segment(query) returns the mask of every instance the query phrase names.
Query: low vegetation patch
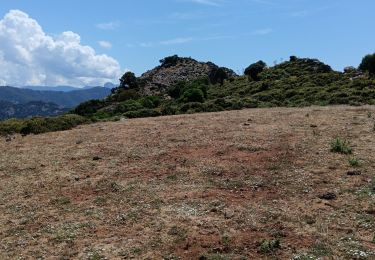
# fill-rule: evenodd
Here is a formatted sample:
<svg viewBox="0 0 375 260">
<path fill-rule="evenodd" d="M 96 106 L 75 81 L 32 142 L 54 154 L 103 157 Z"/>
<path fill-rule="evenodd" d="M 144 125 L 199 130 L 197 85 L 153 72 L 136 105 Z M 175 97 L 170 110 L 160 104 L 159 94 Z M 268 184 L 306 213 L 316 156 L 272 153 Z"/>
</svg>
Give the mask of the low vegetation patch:
<svg viewBox="0 0 375 260">
<path fill-rule="evenodd" d="M 78 125 L 90 122 L 90 120 L 82 116 L 74 114 L 67 114 L 62 116 L 54 117 L 36 117 L 28 119 L 11 119 L 0 122 L 0 135 L 14 134 L 19 133 L 24 135 L 33 134 L 38 134 L 55 131 L 59 131 L 72 129 Z"/>
<path fill-rule="evenodd" d="M 259 247 L 260 252 L 264 254 L 268 254 L 272 253 L 281 248 L 280 240 L 276 239 L 278 240 L 263 240 L 260 245 L 260 249 Z"/>
<path fill-rule="evenodd" d="M 350 146 L 349 142 L 338 137 L 339 138 L 334 139 L 331 143 L 331 152 L 345 154 L 352 154 L 352 149 Z"/>
</svg>

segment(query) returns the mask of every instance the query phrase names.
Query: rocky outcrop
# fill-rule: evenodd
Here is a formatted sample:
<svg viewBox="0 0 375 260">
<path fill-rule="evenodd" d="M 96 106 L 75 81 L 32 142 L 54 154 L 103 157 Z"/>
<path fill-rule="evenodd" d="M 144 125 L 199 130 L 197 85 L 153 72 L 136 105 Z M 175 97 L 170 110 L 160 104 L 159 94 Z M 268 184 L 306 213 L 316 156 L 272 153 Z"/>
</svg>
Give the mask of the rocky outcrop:
<svg viewBox="0 0 375 260">
<path fill-rule="evenodd" d="M 160 61 L 161 65 L 143 74 L 139 79 L 141 83 L 142 87 L 143 94 L 147 95 L 158 94 L 162 93 L 169 87 L 181 81 L 190 81 L 205 77 L 209 77 L 214 73 L 211 73 L 220 67 L 211 62 L 199 62 L 191 58 L 183 58 L 176 56 L 172 56 L 164 59 Z M 225 68 L 223 68 L 229 77 L 237 77 L 238 75 L 232 70 Z"/>
</svg>

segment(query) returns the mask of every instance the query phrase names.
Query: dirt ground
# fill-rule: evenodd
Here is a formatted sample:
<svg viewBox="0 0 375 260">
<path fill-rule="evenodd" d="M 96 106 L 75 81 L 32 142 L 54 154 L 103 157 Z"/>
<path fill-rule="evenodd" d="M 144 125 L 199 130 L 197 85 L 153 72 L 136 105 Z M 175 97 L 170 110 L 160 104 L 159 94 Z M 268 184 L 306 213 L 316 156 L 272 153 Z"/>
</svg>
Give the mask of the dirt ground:
<svg viewBox="0 0 375 260">
<path fill-rule="evenodd" d="M 81 126 L 72 130 L 25 137 L 17 136 L 10 142 L 0 139 L 0 259 L 315 259 L 375 259 L 375 106 L 356 107 L 336 106 L 326 107 L 256 109 L 225 112 L 127 120 Z M 337 137 L 347 141 L 354 152 L 350 155 L 331 152 L 331 142 Z"/>
</svg>

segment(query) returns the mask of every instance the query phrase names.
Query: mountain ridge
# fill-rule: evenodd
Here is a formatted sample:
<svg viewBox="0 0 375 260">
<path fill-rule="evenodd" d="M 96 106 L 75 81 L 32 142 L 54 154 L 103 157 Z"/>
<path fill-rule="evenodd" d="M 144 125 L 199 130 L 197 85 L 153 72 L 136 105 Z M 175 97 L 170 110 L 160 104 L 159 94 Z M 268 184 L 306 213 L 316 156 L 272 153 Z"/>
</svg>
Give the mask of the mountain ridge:
<svg viewBox="0 0 375 260">
<path fill-rule="evenodd" d="M 67 92 L 60 91 L 56 91 L 36 90 L 19 88 L 7 86 L 2 86 L 0 89 L 0 100 L 8 101 L 16 104 L 20 104 L 29 102 L 34 101 L 41 101 L 47 103 L 51 102 L 57 104 L 55 105 L 62 106 L 68 108 L 73 108 L 82 102 L 92 99 L 101 99 L 105 97 L 111 93 L 110 89 L 102 87 L 96 87 L 88 89 L 75 90 Z"/>
</svg>

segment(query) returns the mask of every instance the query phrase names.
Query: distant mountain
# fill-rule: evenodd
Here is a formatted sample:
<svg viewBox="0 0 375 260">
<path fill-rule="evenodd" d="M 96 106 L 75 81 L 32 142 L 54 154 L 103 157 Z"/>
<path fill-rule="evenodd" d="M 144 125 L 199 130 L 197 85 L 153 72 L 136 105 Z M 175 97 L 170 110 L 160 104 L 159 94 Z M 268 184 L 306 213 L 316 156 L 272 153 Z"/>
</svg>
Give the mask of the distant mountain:
<svg viewBox="0 0 375 260">
<path fill-rule="evenodd" d="M 93 99 L 102 99 L 109 95 L 112 91 L 108 88 L 102 87 L 96 87 L 92 88 L 75 90 L 67 92 L 60 91 L 42 90 L 35 90 L 19 88 L 5 86 L 0 88 L 0 100 L 7 101 L 16 104 L 25 104 L 29 102 L 36 101 L 41 101 L 45 103 L 53 103 L 59 106 L 67 108 L 73 108 L 79 104 L 85 101 Z"/>
<path fill-rule="evenodd" d="M 40 91 L 58 91 L 67 92 L 79 90 L 85 90 L 93 88 L 99 87 L 101 86 L 87 86 L 80 88 L 81 87 L 65 86 L 53 86 L 55 87 L 47 86 L 23 86 L 19 88 L 26 89 L 28 89 Z M 106 88 L 111 89 L 116 87 L 115 84 L 109 82 L 104 84 L 104 88 Z"/>
<path fill-rule="evenodd" d="M 53 87 L 45 86 L 23 86 L 19 88 L 26 89 L 27 89 L 39 91 L 57 91 L 68 92 L 83 89 L 81 88 L 69 86 L 57 86 Z"/>
<path fill-rule="evenodd" d="M 0 120 L 12 118 L 25 118 L 35 116 L 54 116 L 62 114 L 68 111 L 68 108 L 64 108 L 55 104 L 51 103 L 47 103 L 39 101 L 35 101 L 29 102 L 25 104 L 15 104 L 11 102 L 0 100 Z"/>
</svg>

